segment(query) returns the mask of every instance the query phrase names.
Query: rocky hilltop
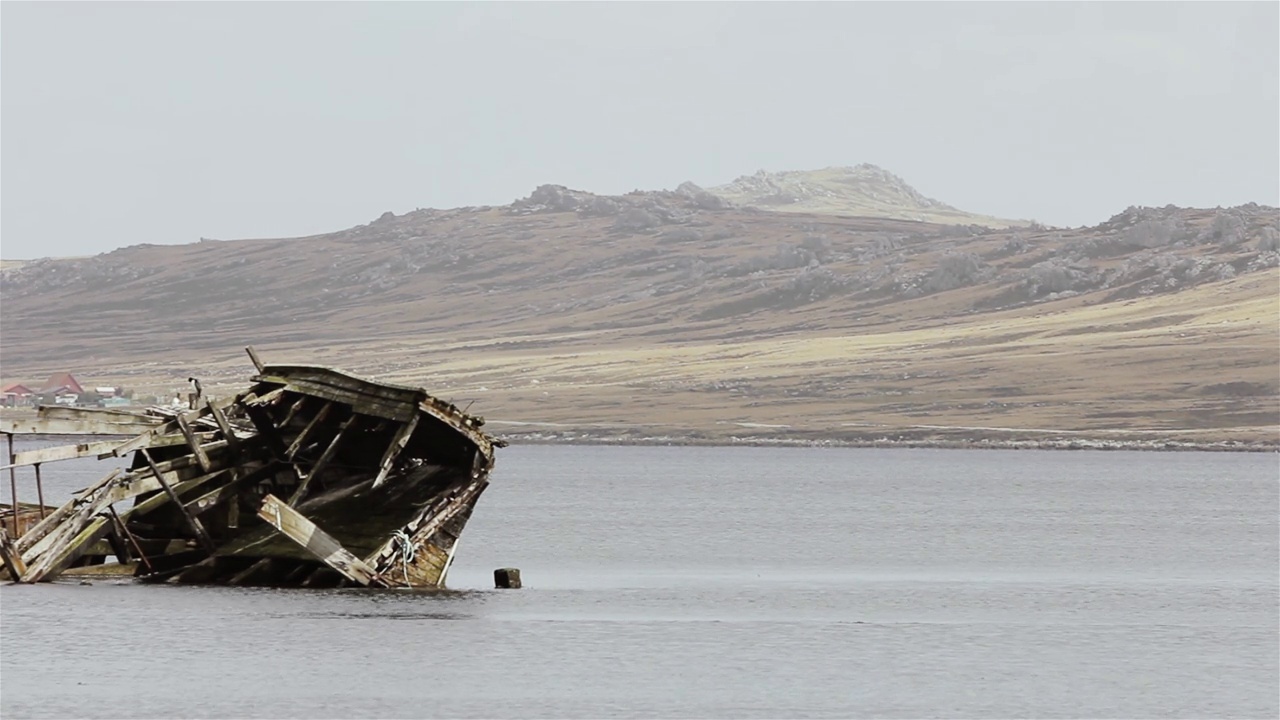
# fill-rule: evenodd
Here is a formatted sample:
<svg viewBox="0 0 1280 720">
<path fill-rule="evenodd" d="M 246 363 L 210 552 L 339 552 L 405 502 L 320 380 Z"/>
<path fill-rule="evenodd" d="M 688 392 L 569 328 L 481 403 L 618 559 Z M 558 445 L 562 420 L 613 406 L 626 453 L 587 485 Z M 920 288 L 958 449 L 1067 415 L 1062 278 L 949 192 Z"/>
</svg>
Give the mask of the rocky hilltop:
<svg viewBox="0 0 1280 720">
<path fill-rule="evenodd" d="M 335 364 L 389 380 L 424 383 L 456 402 L 479 401 L 499 429 L 541 437 L 681 438 L 708 441 L 781 436 L 817 440 L 979 436 L 994 440 L 1045 434 L 1062 442 L 1131 435 L 1152 442 L 1273 442 L 1280 424 L 1279 222 L 1276 208 L 1253 205 L 1219 209 L 1129 208 L 1090 228 L 1065 229 L 1034 226 L 1008 228 L 763 210 L 687 183 L 674 190 L 607 196 L 547 184 L 506 206 L 390 213 L 348 230 L 302 238 L 127 247 L 91 258 L 35 260 L 0 273 L 4 336 L 0 351 L 6 382 L 36 379 L 65 368 L 101 383 L 167 393 L 195 374 L 210 388 L 239 386 L 247 368 L 240 348 L 253 343 L 268 359 Z"/>
<path fill-rule="evenodd" d="M 710 192 L 732 203 L 785 212 L 812 213 L 878 217 L 950 224 L 971 224 L 990 227 L 1026 226 L 1029 222 L 1002 219 L 965 212 L 923 195 L 897 175 L 872 164 L 862 164 L 851 167 L 834 167 L 810 171 L 759 172 L 740 177 L 728 184 L 710 188 Z"/>
</svg>

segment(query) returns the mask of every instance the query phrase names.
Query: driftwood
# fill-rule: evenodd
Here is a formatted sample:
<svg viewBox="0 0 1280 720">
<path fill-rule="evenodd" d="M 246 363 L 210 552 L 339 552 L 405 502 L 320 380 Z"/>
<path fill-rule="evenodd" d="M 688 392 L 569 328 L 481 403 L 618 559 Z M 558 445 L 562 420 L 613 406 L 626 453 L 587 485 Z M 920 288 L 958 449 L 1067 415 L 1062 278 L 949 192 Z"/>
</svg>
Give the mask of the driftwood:
<svg viewBox="0 0 1280 720">
<path fill-rule="evenodd" d="M 20 537 L 0 536 L 0 558 L 9 577 L 22 582 L 48 581 L 71 569 L 102 564 L 110 557 L 144 581 L 316 587 L 342 585 L 442 588 L 461 531 L 488 482 L 496 448 L 506 445 L 479 430 L 484 422 L 418 388 L 372 381 L 324 366 L 266 364 L 249 348 L 257 372 L 246 391 L 228 398 L 193 397 L 191 410 L 158 407 L 136 412 L 41 408 L 37 419 L 2 431 L 53 433 L 133 430 L 126 439 L 49 448 L 14 455 L 10 467 L 84 457 L 133 457 L 130 469 L 114 471 L 54 509 Z"/>
</svg>

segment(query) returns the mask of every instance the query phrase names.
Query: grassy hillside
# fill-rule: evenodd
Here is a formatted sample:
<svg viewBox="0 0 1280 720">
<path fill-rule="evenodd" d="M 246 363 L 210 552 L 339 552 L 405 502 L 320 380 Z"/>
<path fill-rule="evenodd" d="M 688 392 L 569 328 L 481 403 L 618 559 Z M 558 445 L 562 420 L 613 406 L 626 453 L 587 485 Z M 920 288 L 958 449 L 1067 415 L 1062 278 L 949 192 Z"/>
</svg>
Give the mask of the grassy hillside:
<svg viewBox="0 0 1280 720">
<path fill-rule="evenodd" d="M 488 417 L 495 432 L 543 437 L 688 438 L 722 441 L 735 437 L 864 440 L 883 438 L 1120 438 L 1274 442 L 1280 429 L 1280 240 L 1275 209 L 1255 206 L 1218 210 L 1132 208 L 1091 229 L 991 228 L 734 208 L 699 188 L 605 198 L 549 185 L 507 207 L 409 212 L 329 235 L 281 240 L 209 241 L 183 246 L 134 246 L 84 260 L 36 260 L 2 274 L 3 381 L 39 380 L 55 370 L 69 369 L 96 384 L 122 384 L 143 392 L 170 393 L 196 374 L 213 393 L 236 390 L 250 371 L 242 346 L 253 343 L 269 361 L 324 362 L 389 380 L 414 382 Z"/>
</svg>

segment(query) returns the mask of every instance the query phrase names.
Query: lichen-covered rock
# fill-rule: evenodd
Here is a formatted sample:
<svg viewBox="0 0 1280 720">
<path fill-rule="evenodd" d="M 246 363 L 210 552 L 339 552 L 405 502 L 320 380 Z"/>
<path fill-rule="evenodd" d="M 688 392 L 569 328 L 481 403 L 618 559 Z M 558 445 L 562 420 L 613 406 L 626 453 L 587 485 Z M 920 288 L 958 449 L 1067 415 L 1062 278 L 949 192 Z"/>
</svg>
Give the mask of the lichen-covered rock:
<svg viewBox="0 0 1280 720">
<path fill-rule="evenodd" d="M 984 263 L 980 257 L 973 253 L 952 253 L 941 256 L 937 267 L 924 283 L 923 290 L 930 293 L 945 291 L 982 282 L 992 274 L 992 269 Z"/>
<path fill-rule="evenodd" d="M 612 227 L 613 231 L 628 232 L 641 232 L 655 228 L 661 224 L 661 220 L 654 214 L 639 208 L 632 208 L 620 214 Z"/>
</svg>

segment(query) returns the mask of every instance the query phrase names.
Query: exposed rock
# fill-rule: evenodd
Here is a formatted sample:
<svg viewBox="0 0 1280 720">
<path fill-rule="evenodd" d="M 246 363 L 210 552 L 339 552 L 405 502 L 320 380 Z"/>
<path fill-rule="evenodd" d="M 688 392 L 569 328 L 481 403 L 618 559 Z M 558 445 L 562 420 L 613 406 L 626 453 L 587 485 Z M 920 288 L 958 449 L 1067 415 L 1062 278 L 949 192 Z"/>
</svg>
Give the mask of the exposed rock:
<svg viewBox="0 0 1280 720">
<path fill-rule="evenodd" d="M 697 208 L 707 210 L 717 210 L 729 208 L 733 205 L 727 200 L 706 190 L 691 182 L 686 181 L 677 187 L 676 192 L 681 195 L 690 199 Z"/>
<path fill-rule="evenodd" d="M 862 164 L 851 167 L 835 167 L 812 171 L 767 172 L 763 169 L 752 175 L 744 175 L 725 185 L 711 188 L 710 192 L 735 204 L 764 207 L 776 210 L 854 215 L 872 217 L 886 217 L 935 222 L 954 222 L 1003 227 L 1019 223 L 966 213 L 937 200 L 924 196 L 898 176 L 874 165 Z"/>
<path fill-rule="evenodd" d="M 640 232 L 654 228 L 661 224 L 661 220 L 656 215 L 639 208 L 632 208 L 620 214 L 612 227 L 615 231 L 628 232 Z"/>
<path fill-rule="evenodd" d="M 973 253 L 948 253 L 940 258 L 938 266 L 926 281 L 923 289 L 927 292 L 941 292 L 981 282 L 992 274 L 992 269 L 985 264 L 979 256 Z"/>
</svg>

